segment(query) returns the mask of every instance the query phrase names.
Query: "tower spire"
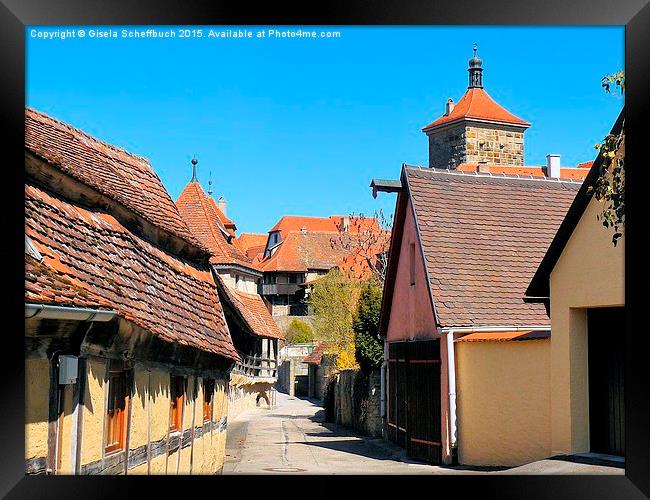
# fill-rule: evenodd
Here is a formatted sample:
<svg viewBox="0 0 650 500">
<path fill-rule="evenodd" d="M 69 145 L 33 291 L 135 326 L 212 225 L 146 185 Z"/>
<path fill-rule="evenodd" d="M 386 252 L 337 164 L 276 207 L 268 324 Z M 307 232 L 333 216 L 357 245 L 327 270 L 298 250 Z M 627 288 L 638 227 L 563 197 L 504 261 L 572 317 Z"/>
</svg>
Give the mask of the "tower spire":
<svg viewBox="0 0 650 500">
<path fill-rule="evenodd" d="M 469 66 L 468 70 L 469 74 L 469 83 L 468 88 L 483 88 L 482 71 L 482 60 L 477 56 L 477 52 L 478 48 L 476 42 L 473 45 L 473 57 L 469 61 Z"/>
<path fill-rule="evenodd" d="M 197 175 L 197 171 L 196 166 L 198 162 L 194 155 L 191 161 L 192 167 L 192 175 L 191 182 L 198 182 Z"/>
</svg>

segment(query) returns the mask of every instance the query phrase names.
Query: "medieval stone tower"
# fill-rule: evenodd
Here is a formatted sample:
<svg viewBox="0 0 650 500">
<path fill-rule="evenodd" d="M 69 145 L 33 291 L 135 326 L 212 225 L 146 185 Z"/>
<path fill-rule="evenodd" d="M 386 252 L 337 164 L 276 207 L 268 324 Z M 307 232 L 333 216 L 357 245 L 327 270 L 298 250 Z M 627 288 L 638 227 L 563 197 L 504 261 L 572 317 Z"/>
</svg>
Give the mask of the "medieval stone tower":
<svg viewBox="0 0 650 500">
<path fill-rule="evenodd" d="M 433 167 L 454 169 L 460 164 L 486 162 L 490 164 L 522 166 L 524 162 L 524 131 L 532 124 L 512 114 L 495 102 L 483 88 L 482 61 L 477 55 L 477 48 L 475 44 L 473 57 L 469 61 L 469 85 L 467 91 L 457 104 L 448 98 L 445 114 L 422 129 L 429 139 L 429 166 Z"/>
</svg>

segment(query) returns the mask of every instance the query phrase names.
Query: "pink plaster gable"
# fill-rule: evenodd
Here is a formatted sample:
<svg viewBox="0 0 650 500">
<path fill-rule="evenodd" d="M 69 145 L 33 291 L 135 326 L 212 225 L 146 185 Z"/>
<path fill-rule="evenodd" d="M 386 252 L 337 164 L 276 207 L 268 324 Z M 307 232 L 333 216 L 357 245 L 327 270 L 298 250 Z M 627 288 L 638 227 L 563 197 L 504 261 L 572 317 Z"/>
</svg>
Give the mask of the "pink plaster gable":
<svg viewBox="0 0 650 500">
<path fill-rule="evenodd" d="M 437 338 L 434 312 L 433 311 L 422 252 L 416 229 L 414 213 L 409 199 L 408 200 L 397 268 L 386 338 L 390 342 L 405 340 Z M 415 243 L 415 285 L 411 285 L 410 260 L 410 243 Z"/>
</svg>

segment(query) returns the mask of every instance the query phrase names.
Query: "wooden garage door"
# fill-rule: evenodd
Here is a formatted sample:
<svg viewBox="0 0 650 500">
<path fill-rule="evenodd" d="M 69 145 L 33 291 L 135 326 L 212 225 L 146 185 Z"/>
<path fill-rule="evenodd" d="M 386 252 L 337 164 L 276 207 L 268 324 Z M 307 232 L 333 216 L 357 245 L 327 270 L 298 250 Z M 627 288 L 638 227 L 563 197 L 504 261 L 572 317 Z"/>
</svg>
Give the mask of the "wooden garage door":
<svg viewBox="0 0 650 500">
<path fill-rule="evenodd" d="M 406 449 L 409 456 L 433 463 L 441 463 L 440 366 L 440 347 L 439 340 L 425 341 L 397 342 L 389 344 L 388 377 L 388 438 Z"/>
</svg>

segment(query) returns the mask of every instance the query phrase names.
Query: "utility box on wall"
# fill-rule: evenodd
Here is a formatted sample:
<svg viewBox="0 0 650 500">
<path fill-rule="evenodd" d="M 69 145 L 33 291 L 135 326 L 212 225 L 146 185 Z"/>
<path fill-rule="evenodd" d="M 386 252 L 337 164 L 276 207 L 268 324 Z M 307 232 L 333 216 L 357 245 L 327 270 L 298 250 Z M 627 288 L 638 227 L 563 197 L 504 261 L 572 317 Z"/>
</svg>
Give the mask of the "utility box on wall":
<svg viewBox="0 0 650 500">
<path fill-rule="evenodd" d="M 59 357 L 59 384 L 62 385 L 72 384 L 76 383 L 78 375 L 78 357 L 64 355 Z"/>
</svg>

